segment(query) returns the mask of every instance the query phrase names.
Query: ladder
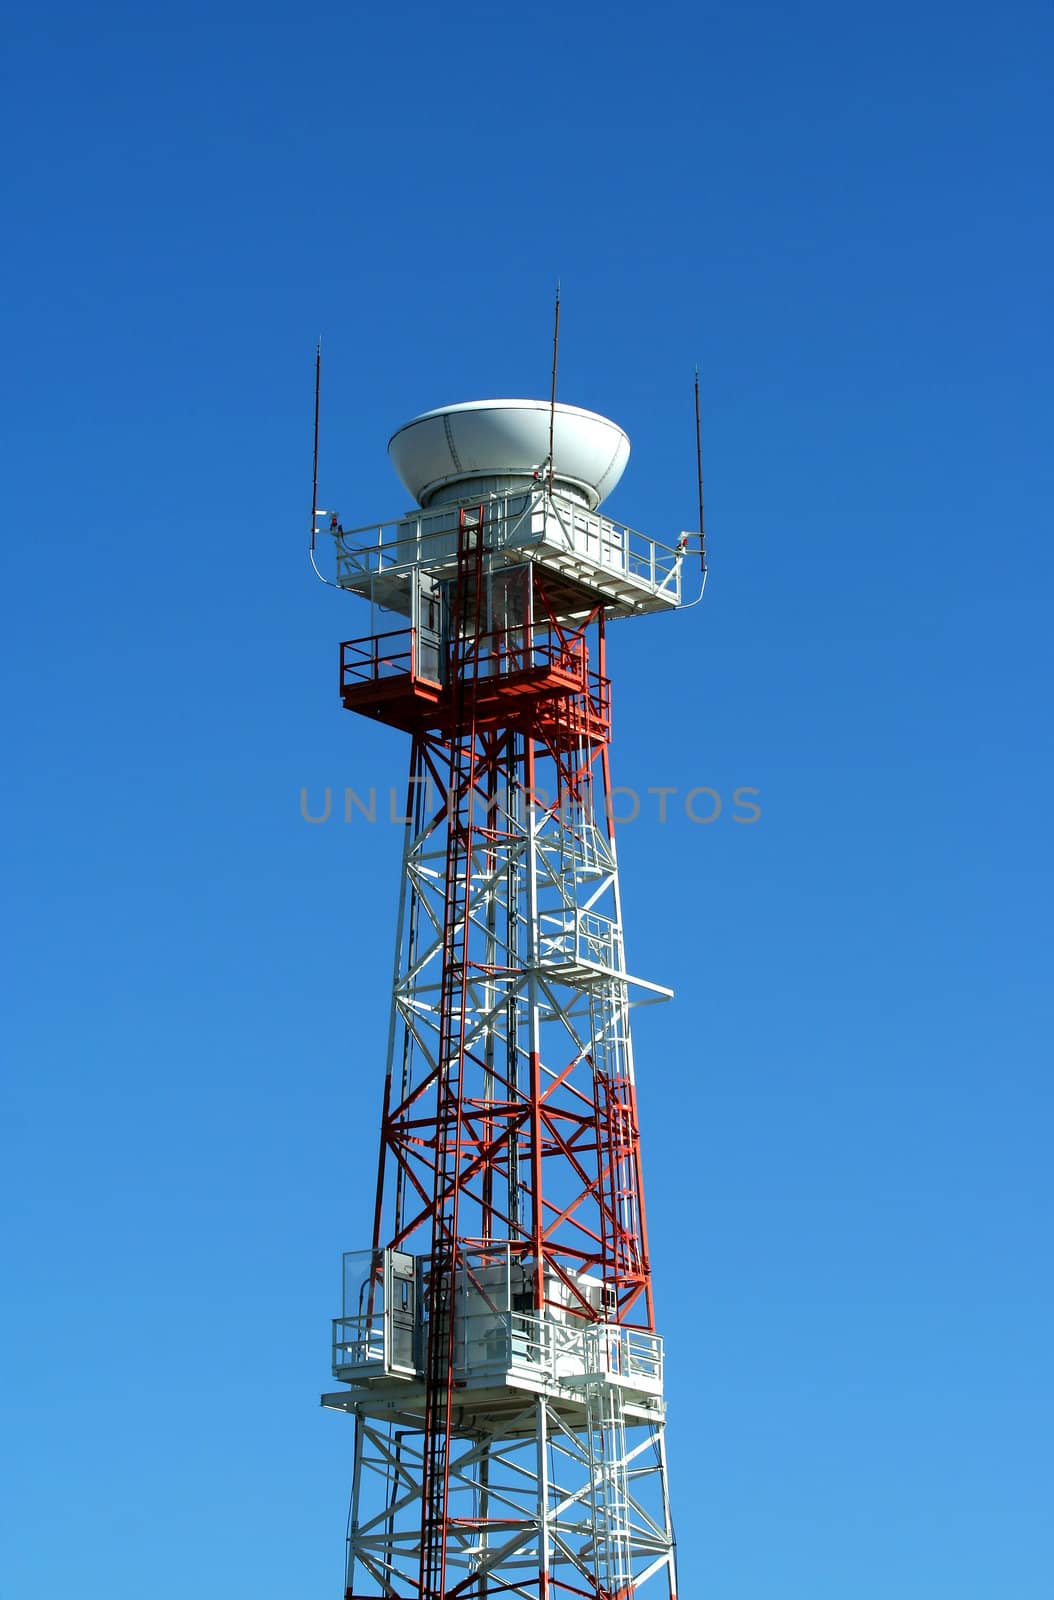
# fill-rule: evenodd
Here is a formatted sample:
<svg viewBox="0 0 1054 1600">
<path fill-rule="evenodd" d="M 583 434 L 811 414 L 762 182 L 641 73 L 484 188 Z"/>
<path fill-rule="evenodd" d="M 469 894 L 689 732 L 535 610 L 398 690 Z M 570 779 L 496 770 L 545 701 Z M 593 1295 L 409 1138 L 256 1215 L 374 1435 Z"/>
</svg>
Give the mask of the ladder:
<svg viewBox="0 0 1054 1600">
<path fill-rule="evenodd" d="M 419 1600 L 441 1600 L 445 1592 L 455 1349 L 455 1310 L 458 1264 L 458 1221 L 463 1145 L 462 1103 L 468 988 L 469 901 L 472 879 L 475 794 L 478 752 L 476 706 L 484 633 L 484 506 L 476 510 L 462 509 L 459 516 L 457 566 L 450 616 L 448 675 L 452 712 L 449 752 L 440 1043 L 437 1069 L 432 1251 L 427 1303 L 428 1323 Z"/>
</svg>

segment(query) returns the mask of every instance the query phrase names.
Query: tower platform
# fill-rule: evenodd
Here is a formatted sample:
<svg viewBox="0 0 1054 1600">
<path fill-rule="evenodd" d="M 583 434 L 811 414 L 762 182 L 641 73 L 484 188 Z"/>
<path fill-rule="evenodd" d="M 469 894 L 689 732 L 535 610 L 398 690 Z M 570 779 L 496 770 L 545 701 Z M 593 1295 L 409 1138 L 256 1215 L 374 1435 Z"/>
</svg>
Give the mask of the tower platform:
<svg viewBox="0 0 1054 1600">
<path fill-rule="evenodd" d="M 494 495 L 486 501 L 487 545 L 505 560 L 532 560 L 568 583 L 569 616 L 581 614 L 602 599 L 609 618 L 675 610 L 681 602 L 681 555 L 677 550 L 538 487 L 525 491 Z M 423 570 L 439 581 L 455 578 L 457 566 L 459 513 L 465 506 L 479 507 L 479 495 L 428 510 L 415 510 L 399 520 L 352 530 L 336 529 L 336 584 L 392 611 L 411 614 L 411 576 Z"/>
<path fill-rule="evenodd" d="M 643 1421 L 663 1416 L 663 1342 L 655 1332 L 602 1319 L 607 1298 L 602 1281 L 583 1271 L 565 1280 L 551 1270 L 546 1275 L 546 1305 L 534 1309 L 534 1265 L 515 1257 L 507 1242 L 465 1252 L 454 1282 L 452 1377 L 460 1410 L 495 1429 L 522 1412 L 531 1396 L 544 1396 L 574 1418 L 588 1406 L 587 1392 L 600 1386 L 618 1390 L 622 1411 Z M 349 1389 L 321 1397 L 324 1406 L 380 1418 L 395 1415 L 420 1422 L 425 1413 L 430 1261 L 393 1249 L 347 1253 L 344 1258 L 344 1315 L 333 1320 L 332 1372 Z"/>
<path fill-rule="evenodd" d="M 438 640 L 425 629 L 410 627 L 341 643 L 340 693 L 344 708 L 409 732 L 452 731 L 469 698 L 476 726 L 498 725 L 511 728 L 606 741 L 610 730 L 610 679 L 589 669 L 586 655 L 546 625 L 518 626 L 486 637 L 472 674 L 457 700 L 445 682 Z"/>
</svg>

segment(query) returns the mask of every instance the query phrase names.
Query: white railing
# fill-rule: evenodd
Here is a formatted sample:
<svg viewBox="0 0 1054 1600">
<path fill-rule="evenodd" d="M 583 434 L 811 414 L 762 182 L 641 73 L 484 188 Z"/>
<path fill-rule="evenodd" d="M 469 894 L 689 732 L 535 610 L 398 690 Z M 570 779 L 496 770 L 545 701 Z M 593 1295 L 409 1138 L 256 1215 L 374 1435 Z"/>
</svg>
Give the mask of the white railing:
<svg viewBox="0 0 1054 1600">
<path fill-rule="evenodd" d="M 603 1323 L 568 1323 L 550 1316 L 515 1312 L 463 1319 L 456 1350 L 456 1376 L 462 1381 L 519 1371 L 536 1378 L 579 1385 L 583 1382 L 614 1380 L 651 1392 L 661 1392 L 663 1379 L 663 1347 L 660 1335 Z"/>
<path fill-rule="evenodd" d="M 332 1364 L 335 1374 L 338 1370 L 378 1366 L 384 1367 L 385 1355 L 383 1313 L 332 1319 Z"/>
<path fill-rule="evenodd" d="M 621 971 L 616 925 L 612 919 L 594 911 L 569 908 L 566 912 L 542 914 L 539 919 L 539 951 L 542 964 L 561 966 L 583 964 L 609 971 Z"/>
<path fill-rule="evenodd" d="M 570 503 L 552 501 L 542 489 L 495 497 L 485 503 L 488 545 L 495 550 L 536 545 L 563 552 L 637 586 L 666 595 L 674 604 L 680 600 L 680 558 L 677 551 L 635 530 Z M 338 585 L 360 591 L 371 577 L 396 575 L 421 567 L 431 570 L 452 568 L 456 561 L 459 506 L 446 505 L 434 511 L 421 510 L 397 520 L 350 530 L 334 529 Z"/>
<path fill-rule="evenodd" d="M 661 1392 L 663 1377 L 663 1350 L 660 1336 L 641 1330 L 623 1328 L 613 1324 L 585 1323 L 579 1326 L 544 1315 L 507 1311 L 457 1317 L 455 1326 L 454 1377 L 463 1382 L 521 1372 L 529 1377 L 577 1386 L 584 1382 L 613 1380 L 651 1392 Z M 334 1318 L 332 1328 L 332 1366 L 335 1374 L 381 1374 L 387 1369 L 382 1316 Z"/>
</svg>

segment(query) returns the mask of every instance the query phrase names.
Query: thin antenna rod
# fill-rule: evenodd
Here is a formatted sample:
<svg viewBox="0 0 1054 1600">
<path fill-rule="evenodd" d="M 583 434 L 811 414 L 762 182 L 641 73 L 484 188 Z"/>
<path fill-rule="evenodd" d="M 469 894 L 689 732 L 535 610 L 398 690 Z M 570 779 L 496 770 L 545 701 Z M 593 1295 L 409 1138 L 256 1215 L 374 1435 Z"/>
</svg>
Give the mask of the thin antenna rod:
<svg viewBox="0 0 1054 1600">
<path fill-rule="evenodd" d="M 698 512 L 701 566 L 704 577 L 707 571 L 705 547 L 705 535 L 702 458 L 701 443 L 700 400 L 699 370 L 697 365 L 695 369 L 694 391 L 698 494 Z"/>
<path fill-rule="evenodd" d="M 310 549 L 313 553 L 316 547 L 317 528 L 317 493 L 319 438 L 320 377 L 321 367 L 321 336 L 317 342 L 316 359 L 314 413 L 314 430 L 313 475 Z"/>
<path fill-rule="evenodd" d="M 548 490 L 550 497 L 553 492 L 554 470 L 554 442 L 558 352 L 560 307 L 560 284 L 558 279 L 556 288 L 554 326 L 551 401 L 549 439 L 549 473 Z"/>
</svg>

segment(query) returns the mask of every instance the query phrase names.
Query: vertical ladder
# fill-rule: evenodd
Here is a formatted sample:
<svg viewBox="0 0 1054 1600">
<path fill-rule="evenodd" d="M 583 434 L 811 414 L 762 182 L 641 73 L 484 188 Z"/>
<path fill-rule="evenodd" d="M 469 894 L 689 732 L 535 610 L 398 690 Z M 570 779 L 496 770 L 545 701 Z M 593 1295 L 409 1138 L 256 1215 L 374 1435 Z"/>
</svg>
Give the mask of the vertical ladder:
<svg viewBox="0 0 1054 1600">
<path fill-rule="evenodd" d="M 473 870 L 474 804 L 478 753 L 476 703 L 484 630 L 484 506 L 475 511 L 461 510 L 459 517 L 457 569 L 450 620 L 449 671 L 452 710 L 447 808 L 447 842 L 439 1057 L 438 1062 L 431 1271 L 429 1285 L 420 1572 L 420 1600 L 441 1600 L 445 1592 L 454 1370 L 459 1197 L 463 1147 L 462 1100 L 467 1006 L 469 907 Z"/>
<path fill-rule="evenodd" d="M 585 1438 L 593 1487 L 590 1504 L 592 1527 L 593 1561 L 598 1595 L 617 1600 L 630 1594 L 633 1587 L 631 1552 L 632 1524 L 621 1391 L 618 1386 L 600 1379 L 585 1386 L 586 1412 Z"/>
</svg>

